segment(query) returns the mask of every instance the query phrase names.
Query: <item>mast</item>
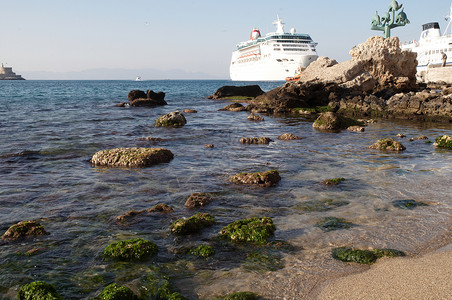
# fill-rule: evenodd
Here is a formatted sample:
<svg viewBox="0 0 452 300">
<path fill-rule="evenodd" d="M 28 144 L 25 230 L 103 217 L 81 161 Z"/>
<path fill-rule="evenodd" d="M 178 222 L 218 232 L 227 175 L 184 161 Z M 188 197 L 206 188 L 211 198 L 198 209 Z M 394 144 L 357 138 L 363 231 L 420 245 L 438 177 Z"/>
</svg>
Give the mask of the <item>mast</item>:
<svg viewBox="0 0 452 300">
<path fill-rule="evenodd" d="M 276 33 L 279 34 L 284 34 L 284 23 L 283 23 L 281 18 L 280 20 L 278 13 L 277 15 L 277 20 L 273 22 L 274 26 L 275 24 L 277 28 Z"/>
<path fill-rule="evenodd" d="M 447 31 L 450 26 L 452 22 L 452 2 L 451 4 L 450 11 L 448 16 L 445 17 L 445 19 L 449 21 L 447 26 L 444 32 L 444 35 L 448 34 L 447 33 Z M 452 33 L 452 27 L 451 29 L 451 35 Z"/>
</svg>

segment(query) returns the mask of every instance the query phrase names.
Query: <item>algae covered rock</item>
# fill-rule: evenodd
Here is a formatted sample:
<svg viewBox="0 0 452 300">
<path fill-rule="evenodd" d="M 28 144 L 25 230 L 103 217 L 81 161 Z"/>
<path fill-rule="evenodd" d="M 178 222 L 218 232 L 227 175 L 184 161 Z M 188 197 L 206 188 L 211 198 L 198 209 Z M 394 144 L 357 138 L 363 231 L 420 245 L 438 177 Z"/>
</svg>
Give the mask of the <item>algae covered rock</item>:
<svg viewBox="0 0 452 300">
<path fill-rule="evenodd" d="M 293 140 L 301 140 L 302 138 L 293 134 L 289 133 L 284 133 L 286 134 L 283 134 L 277 137 L 280 140 L 286 141 Z"/>
<path fill-rule="evenodd" d="M 321 212 L 330 210 L 339 207 L 344 206 L 349 204 L 349 202 L 344 200 L 327 199 L 323 199 L 321 200 L 309 200 L 298 204 L 294 207 L 298 210 L 305 211 L 314 211 Z"/>
<path fill-rule="evenodd" d="M 250 114 L 247 118 L 248 120 L 253 121 L 264 121 L 264 118 L 256 114 L 252 113 L 250 113 Z"/>
<path fill-rule="evenodd" d="M 440 148 L 444 148 L 452 150 L 452 137 L 447 135 L 443 135 L 436 138 L 435 141 L 434 146 Z"/>
<path fill-rule="evenodd" d="M 140 284 L 141 288 L 139 294 L 139 299 L 144 299 L 167 300 L 183 300 L 187 299 L 179 293 L 175 292 L 167 276 L 163 276 L 159 271 L 155 271 L 145 277 Z"/>
<path fill-rule="evenodd" d="M 17 295 L 17 300 L 61 300 L 63 299 L 59 294 L 54 286 L 43 281 L 37 281 L 27 284 L 21 287 Z"/>
<path fill-rule="evenodd" d="M 237 292 L 226 295 L 223 299 L 226 300 L 258 300 L 259 298 L 260 297 L 256 294 L 251 292 L 246 292 L 246 291 L 244 292 Z"/>
<path fill-rule="evenodd" d="M 280 253 L 276 253 L 265 248 L 263 249 L 259 249 L 247 254 L 246 260 L 244 262 L 242 266 L 245 270 L 254 272 L 257 271 L 259 272 L 274 271 L 284 268 L 284 264 L 282 260 L 282 257 Z"/>
<path fill-rule="evenodd" d="M 139 298 L 133 293 L 133 292 L 130 288 L 118 285 L 119 284 L 113 283 L 104 288 L 104 289 L 99 295 L 94 298 L 94 300 L 135 300 Z"/>
<path fill-rule="evenodd" d="M 274 170 L 264 172 L 248 173 L 245 172 L 234 175 L 231 179 L 231 182 L 238 184 L 256 185 L 264 187 L 268 187 L 276 185 L 281 179 L 279 175 L 278 171 Z"/>
<path fill-rule="evenodd" d="M 187 122 L 184 115 L 181 113 L 177 111 L 175 111 L 167 114 L 158 118 L 155 122 L 154 126 L 159 127 L 180 127 L 184 126 Z"/>
<path fill-rule="evenodd" d="M 178 235 L 187 235 L 199 232 L 206 227 L 212 226 L 215 222 L 214 218 L 210 214 L 206 213 L 198 213 L 188 218 L 182 218 L 175 221 L 171 226 L 171 232 Z"/>
<path fill-rule="evenodd" d="M 415 208 L 419 206 L 428 206 L 425 203 L 410 199 L 405 199 L 407 200 L 396 200 L 392 201 L 393 206 L 397 208 L 406 209 L 411 209 Z"/>
<path fill-rule="evenodd" d="M 370 146 L 369 145 L 369 149 L 373 149 L 387 151 L 402 151 L 406 149 L 401 143 L 391 138 L 384 138 L 379 140 L 374 144 Z"/>
<path fill-rule="evenodd" d="M 257 217 L 248 219 L 236 221 L 230 224 L 223 228 L 220 232 L 220 236 L 228 239 L 234 242 L 249 242 L 258 244 L 262 244 L 266 243 L 268 239 L 272 236 L 276 228 L 271 218 L 266 217 L 258 218 Z"/>
<path fill-rule="evenodd" d="M 104 253 L 103 251 L 104 256 L 116 259 L 128 261 L 131 260 L 142 260 L 150 256 L 156 255 L 158 251 L 157 245 L 155 243 L 140 238 L 131 239 L 117 242 L 111 244 L 105 248 Z"/>
<path fill-rule="evenodd" d="M 201 245 L 197 247 L 189 250 L 189 254 L 194 255 L 200 257 L 206 258 L 214 255 L 215 253 L 215 252 L 212 246 L 208 245 Z"/>
<path fill-rule="evenodd" d="M 212 198 L 211 194 L 207 193 L 194 193 L 186 200 L 185 207 L 190 208 L 194 208 L 201 207 L 207 205 L 212 202 L 213 198 Z"/>
<path fill-rule="evenodd" d="M 326 232 L 341 229 L 347 229 L 353 226 L 354 226 L 354 224 L 350 222 L 349 222 L 342 218 L 332 217 L 327 217 L 322 220 L 318 222 L 317 222 L 315 226 L 320 228 L 321 229 Z"/>
<path fill-rule="evenodd" d="M 95 166 L 118 167 L 138 168 L 142 167 L 146 167 L 161 163 L 166 163 L 172 160 L 174 156 L 172 152 L 164 148 L 144 148 L 135 147 L 131 148 L 119 148 L 99 151 L 94 154 L 91 159 L 91 163 Z"/>
<path fill-rule="evenodd" d="M 328 185 L 337 185 L 342 182 L 345 181 L 345 178 L 333 178 L 331 179 L 327 179 L 323 181 L 323 184 Z"/>
<path fill-rule="evenodd" d="M 313 124 L 313 127 L 317 129 L 331 131 L 336 131 L 348 128 L 348 127 L 362 125 L 362 123 L 352 119 L 347 118 L 332 112 L 324 112 L 318 117 Z"/>
<path fill-rule="evenodd" d="M 334 258 L 346 262 L 354 262 L 362 264 L 371 264 L 375 263 L 378 258 L 387 257 L 392 257 L 405 256 L 405 253 L 401 251 L 393 249 L 384 249 L 362 250 L 342 247 L 340 248 L 336 248 L 332 250 L 332 254 Z"/>
<path fill-rule="evenodd" d="M 245 111 L 247 110 L 246 107 L 239 103 L 233 103 L 231 104 L 230 104 L 221 109 L 217 110 L 220 111 L 229 111 L 236 112 Z"/>
<path fill-rule="evenodd" d="M 2 239 L 6 239 L 13 240 L 29 237 L 34 236 L 47 235 L 49 234 L 44 228 L 42 225 L 35 221 L 22 221 L 12 226 L 2 235 Z"/>
<path fill-rule="evenodd" d="M 174 209 L 170 206 L 166 204 L 165 204 L 162 203 L 154 205 L 152 208 L 145 210 L 150 213 L 152 212 L 169 213 L 174 211 Z"/>
</svg>

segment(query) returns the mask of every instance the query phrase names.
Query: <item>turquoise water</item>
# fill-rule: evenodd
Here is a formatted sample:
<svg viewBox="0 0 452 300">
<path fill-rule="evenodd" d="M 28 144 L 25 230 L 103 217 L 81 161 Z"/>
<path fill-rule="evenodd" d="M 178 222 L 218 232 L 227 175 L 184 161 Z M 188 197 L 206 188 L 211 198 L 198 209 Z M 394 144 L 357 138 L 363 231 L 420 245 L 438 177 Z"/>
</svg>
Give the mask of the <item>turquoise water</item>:
<svg viewBox="0 0 452 300">
<path fill-rule="evenodd" d="M 380 121 L 367 127 L 365 132 L 324 133 L 312 129 L 312 119 L 296 116 L 279 117 L 265 116 L 265 122 L 248 122 L 247 113 L 218 112 L 227 102 L 204 99 L 221 86 L 232 84 L 227 81 L 0 81 L 0 235 L 10 226 L 22 220 L 38 220 L 51 234 L 43 237 L 0 244 L 0 297 L 13 298 L 22 284 L 37 280 L 52 282 L 66 299 L 81 299 L 93 297 L 108 283 L 115 282 L 139 291 L 143 277 L 157 269 L 169 277 L 176 290 L 191 299 L 207 299 L 230 292 L 252 290 L 270 299 L 297 298 L 307 294 L 312 287 L 326 278 L 361 269 L 334 261 L 330 255 L 331 248 L 341 246 L 398 248 L 411 255 L 422 253 L 441 243 L 450 231 L 452 171 L 452 151 L 439 150 L 422 140 L 409 142 L 407 138 L 425 135 L 432 141 L 439 135 L 452 134 L 452 124 Z M 216 242 L 214 238 L 222 227 L 233 221 L 254 216 L 268 216 L 274 219 L 276 227 L 275 238 L 290 244 L 290 249 L 268 250 L 279 262 L 279 267 L 270 271 L 262 261 L 251 263 L 246 260 L 249 247 L 238 247 Z M 88 161 L 96 151 L 109 148 L 136 147 L 164 147 L 172 151 L 176 157 L 169 163 L 142 169 L 93 168 Z M 144 262 L 122 264 L 104 259 L 101 252 L 110 242 L 138 236 L 156 242 L 159 248 L 158 257 Z M 191 216 L 198 211 L 208 212 L 215 217 L 217 224 L 198 235 L 180 238 L 169 234 L 169 225 L 178 218 Z M 282 178 L 277 187 L 267 189 L 231 185 L 227 179 L 236 173 L 246 171 L 264 171 L 277 168 Z M 169 105 L 155 108 L 118 108 L 113 105 L 127 100 L 127 93 L 133 89 L 164 91 Z M 146 215 L 126 224 L 118 224 L 114 218 L 127 211 L 150 208 L 158 203 L 167 203 L 176 209 L 171 215 Z M 153 123 L 161 114 L 188 108 L 198 110 L 197 114 L 185 114 L 188 122 L 182 129 L 154 128 Z M 400 132 L 408 136 L 400 140 L 408 149 L 401 153 L 383 153 L 366 148 L 381 137 L 395 137 Z M 175 250 L 209 242 L 218 247 L 215 256 L 207 260 L 196 259 Z M 349 229 L 324 232 L 314 225 L 327 215 L 344 218 L 357 225 Z M 214 202 L 199 210 L 187 210 L 183 204 L 192 192 L 210 192 L 215 194 Z M 321 212 L 300 210 L 301 203 L 326 199 L 346 201 L 347 205 Z M 243 145 L 238 142 L 240 137 L 267 136 L 275 140 L 269 145 Z M 403 211 L 393 206 L 391 201 L 413 199 L 430 205 Z M 347 180 L 335 188 L 323 186 L 322 180 L 342 176 Z M 286 142 L 275 139 L 286 131 L 301 136 L 303 140 Z M 258 83 L 265 92 L 283 83 Z M 142 141 L 145 137 L 164 138 L 160 143 Z M 20 254 L 38 248 L 34 255 L 26 256 Z M 204 148 L 204 144 L 215 144 L 213 149 Z"/>
</svg>

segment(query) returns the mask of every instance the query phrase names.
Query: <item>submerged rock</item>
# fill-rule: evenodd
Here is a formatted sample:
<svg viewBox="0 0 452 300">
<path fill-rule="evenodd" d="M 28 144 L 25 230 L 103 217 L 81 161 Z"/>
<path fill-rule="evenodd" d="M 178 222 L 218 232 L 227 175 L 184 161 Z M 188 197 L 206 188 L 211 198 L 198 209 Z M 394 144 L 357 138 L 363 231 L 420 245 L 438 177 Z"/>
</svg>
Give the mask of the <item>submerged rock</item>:
<svg viewBox="0 0 452 300">
<path fill-rule="evenodd" d="M 259 244 L 265 244 L 267 241 L 273 234 L 276 229 L 272 219 L 267 217 L 260 218 L 254 218 L 243 220 L 236 221 L 230 224 L 223 228 L 220 232 L 220 236 L 228 239 L 234 242 L 249 242 Z"/>
<path fill-rule="evenodd" d="M 408 200 L 395 200 L 390 203 L 392 203 L 394 207 L 404 209 L 413 209 L 419 206 L 429 206 L 425 203 L 410 199 L 406 199 Z"/>
<path fill-rule="evenodd" d="M 436 138 L 435 141 L 434 146 L 438 148 L 443 148 L 452 150 L 452 137 L 447 135 L 443 135 Z"/>
<path fill-rule="evenodd" d="M 392 257 L 405 256 L 405 253 L 401 251 L 392 249 L 382 249 L 366 250 L 362 250 L 349 248 L 345 248 L 336 248 L 332 250 L 332 256 L 336 259 L 346 262 L 354 262 L 362 264 L 371 264 L 375 263 L 378 258 L 385 257 Z"/>
<path fill-rule="evenodd" d="M 247 118 L 248 120 L 253 121 L 264 121 L 264 118 L 258 115 L 251 113 L 250 114 Z"/>
<path fill-rule="evenodd" d="M 17 295 L 17 300 L 63 300 L 63 299 L 54 286 L 50 284 L 43 281 L 36 281 L 22 286 L 19 291 Z"/>
<path fill-rule="evenodd" d="M 207 205 L 212 202 L 213 199 L 211 194 L 205 193 L 194 193 L 186 200 L 185 207 L 190 208 L 194 208 L 201 207 Z"/>
<path fill-rule="evenodd" d="M 351 126 L 346 129 L 349 131 L 360 132 L 364 132 L 365 130 L 365 128 L 361 126 Z"/>
<path fill-rule="evenodd" d="M 212 95 L 207 97 L 207 99 L 215 99 L 213 100 L 220 99 L 234 99 L 253 98 L 258 96 L 264 93 L 261 88 L 257 85 L 249 85 L 247 86 L 224 86 L 220 88 Z"/>
<path fill-rule="evenodd" d="M 111 244 L 105 248 L 104 253 L 103 251 L 104 256 L 120 260 L 128 261 L 133 260 L 142 260 L 148 257 L 156 255 L 158 251 L 157 245 L 155 243 L 140 238 L 131 239 L 117 242 Z"/>
<path fill-rule="evenodd" d="M 151 166 L 160 163 L 166 163 L 172 160 L 174 156 L 171 151 L 164 148 L 141 148 L 135 147 L 133 148 L 119 148 L 99 151 L 94 154 L 91 159 L 91 163 L 95 166 L 119 167 L 138 168 Z"/>
<path fill-rule="evenodd" d="M 282 261 L 282 257 L 280 253 L 276 253 L 270 250 L 271 249 L 262 248 L 247 254 L 246 259 L 242 265 L 242 268 L 248 271 L 255 272 L 277 271 L 278 270 L 284 268 L 284 262 Z"/>
<path fill-rule="evenodd" d="M 246 111 L 247 109 L 242 104 L 238 103 L 233 103 L 231 104 L 230 104 L 221 109 L 218 110 L 221 111 L 231 111 L 235 112 Z"/>
<path fill-rule="evenodd" d="M 379 140 L 374 144 L 368 147 L 369 149 L 373 149 L 387 151 L 404 151 L 406 148 L 399 142 L 391 138 L 384 138 Z"/>
<path fill-rule="evenodd" d="M 128 211 L 122 215 L 119 216 L 114 219 L 118 222 L 123 222 L 128 220 L 138 215 L 140 215 L 144 213 L 146 211 L 138 211 L 132 210 L 134 211 Z"/>
<path fill-rule="evenodd" d="M 197 113 L 197 111 L 193 109 L 184 109 L 183 112 L 186 113 Z"/>
<path fill-rule="evenodd" d="M 178 235 L 187 235 L 199 232 L 206 227 L 212 226 L 215 222 L 214 218 L 210 214 L 206 213 L 198 213 L 188 218 L 184 218 L 176 220 L 171 226 L 171 232 Z"/>
<path fill-rule="evenodd" d="M 350 222 L 349 222 L 342 218 L 331 217 L 327 217 L 322 220 L 318 222 L 317 222 L 315 226 L 320 228 L 321 229 L 326 232 L 341 229 L 346 229 L 350 228 L 355 225 L 354 224 Z"/>
<path fill-rule="evenodd" d="M 350 203 L 348 201 L 340 200 L 328 199 L 325 199 L 321 200 L 309 200 L 295 205 L 296 210 L 307 211 L 313 211 L 322 212 L 334 209 L 343 206 L 347 205 Z"/>
<path fill-rule="evenodd" d="M 146 210 L 146 211 L 150 213 L 154 212 L 167 213 L 173 212 L 175 210 L 172 207 L 166 204 L 157 204 L 151 208 Z"/>
<path fill-rule="evenodd" d="M 323 184 L 328 185 L 337 185 L 342 182 L 345 181 L 345 178 L 333 178 L 331 179 L 327 179 L 323 181 Z"/>
<path fill-rule="evenodd" d="M 159 127 L 180 127 L 184 126 L 187 122 L 184 115 L 181 113 L 177 111 L 175 111 L 167 114 L 158 118 L 155 122 L 154 126 Z"/>
<path fill-rule="evenodd" d="M 151 107 L 156 106 L 167 105 L 167 102 L 164 100 L 165 94 L 164 92 L 160 92 L 156 93 L 155 92 L 151 90 L 147 90 L 146 94 L 144 91 L 138 90 L 133 90 L 129 92 L 128 97 L 130 105 L 131 106 L 136 106 L 134 107 L 142 106 L 146 106 Z"/>
<path fill-rule="evenodd" d="M 99 295 L 94 298 L 94 300 L 137 300 L 138 298 L 129 287 L 121 286 L 115 283 L 112 283 L 103 289 L 103 290 Z"/>
<path fill-rule="evenodd" d="M 271 139 L 267 137 L 252 137 L 250 138 L 242 137 L 239 142 L 243 144 L 268 144 L 273 141 Z"/>
<path fill-rule="evenodd" d="M 286 134 L 283 134 L 277 137 L 280 140 L 286 141 L 293 140 L 301 140 L 302 138 L 293 134 L 289 133 L 284 133 Z"/>
<path fill-rule="evenodd" d="M 49 234 L 44 228 L 41 224 L 35 221 L 22 221 L 12 226 L 2 235 L 2 239 L 16 240 L 18 239 L 35 236 L 47 235 Z"/>
<path fill-rule="evenodd" d="M 247 173 L 246 172 L 237 174 L 231 178 L 231 182 L 238 184 L 256 185 L 264 187 L 268 187 L 276 185 L 281 179 L 277 170 L 271 170 L 265 172 Z"/>
</svg>

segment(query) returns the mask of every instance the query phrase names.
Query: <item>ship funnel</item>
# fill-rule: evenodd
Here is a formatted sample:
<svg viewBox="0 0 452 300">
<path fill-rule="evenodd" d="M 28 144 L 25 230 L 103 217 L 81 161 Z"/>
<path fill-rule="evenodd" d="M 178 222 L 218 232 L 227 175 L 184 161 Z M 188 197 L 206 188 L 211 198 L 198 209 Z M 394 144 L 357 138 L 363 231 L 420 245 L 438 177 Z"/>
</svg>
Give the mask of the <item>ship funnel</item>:
<svg viewBox="0 0 452 300">
<path fill-rule="evenodd" d="M 435 22 L 431 22 L 431 23 L 424 24 L 422 27 L 423 29 L 420 39 L 435 38 L 440 37 L 441 35 L 439 23 Z"/>
<path fill-rule="evenodd" d="M 250 40 L 257 40 L 260 36 L 261 38 L 261 35 L 259 29 L 255 28 L 254 27 L 250 35 Z"/>
</svg>

